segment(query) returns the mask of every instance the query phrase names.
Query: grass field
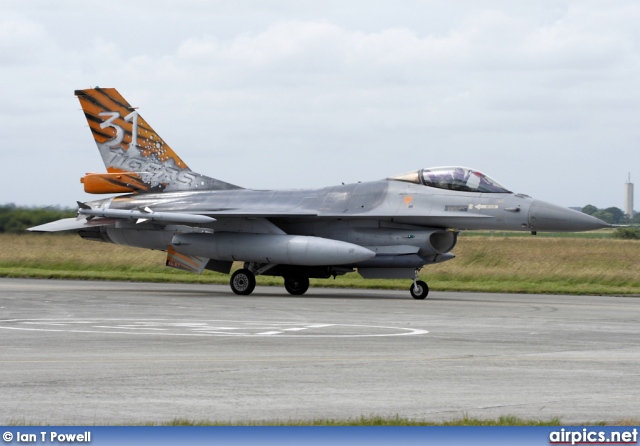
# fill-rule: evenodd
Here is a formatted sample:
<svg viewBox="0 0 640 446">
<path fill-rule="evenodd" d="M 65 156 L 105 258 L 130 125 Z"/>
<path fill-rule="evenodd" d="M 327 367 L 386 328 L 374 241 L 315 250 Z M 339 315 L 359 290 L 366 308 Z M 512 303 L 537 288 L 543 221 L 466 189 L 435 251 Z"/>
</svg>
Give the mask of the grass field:
<svg viewBox="0 0 640 446">
<path fill-rule="evenodd" d="M 160 424 L 167 426 L 224 426 L 228 425 L 241 426 L 560 426 L 562 421 L 558 418 L 554 418 L 546 420 L 526 419 L 510 416 L 504 416 L 497 419 L 483 419 L 466 417 L 440 422 L 432 422 L 401 417 L 364 416 L 343 420 L 330 419 L 296 420 L 254 421 L 236 423 L 214 422 L 204 420 L 198 421 L 183 419 L 175 419 L 167 423 Z M 604 421 L 595 424 L 606 424 Z"/>
<path fill-rule="evenodd" d="M 640 241 L 603 238 L 524 236 L 516 237 L 493 234 L 478 236 L 462 234 L 454 252 L 458 258 L 444 263 L 424 268 L 420 277 L 427 282 L 432 290 L 532 293 L 640 295 Z M 60 234 L 0 234 L 0 277 L 21 277 L 207 283 L 228 283 L 228 276 L 207 271 L 199 275 L 164 267 L 166 253 L 82 240 L 77 235 Z M 355 273 L 333 279 L 312 281 L 312 286 L 408 289 L 410 280 L 365 280 Z M 277 277 L 258 276 L 258 283 L 262 285 L 282 285 L 282 279 Z"/>
</svg>

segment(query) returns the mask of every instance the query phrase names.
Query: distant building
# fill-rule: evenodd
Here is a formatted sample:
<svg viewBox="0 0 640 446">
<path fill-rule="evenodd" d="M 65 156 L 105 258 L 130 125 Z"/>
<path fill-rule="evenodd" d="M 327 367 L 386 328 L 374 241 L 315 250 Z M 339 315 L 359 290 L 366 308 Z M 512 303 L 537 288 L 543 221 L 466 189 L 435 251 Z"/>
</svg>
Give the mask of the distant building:
<svg viewBox="0 0 640 446">
<path fill-rule="evenodd" d="M 633 184 L 630 179 L 630 173 L 629 175 L 628 181 L 625 185 L 625 197 L 624 212 L 629 218 L 633 218 L 634 214 L 633 206 L 634 204 L 633 188 Z"/>
</svg>

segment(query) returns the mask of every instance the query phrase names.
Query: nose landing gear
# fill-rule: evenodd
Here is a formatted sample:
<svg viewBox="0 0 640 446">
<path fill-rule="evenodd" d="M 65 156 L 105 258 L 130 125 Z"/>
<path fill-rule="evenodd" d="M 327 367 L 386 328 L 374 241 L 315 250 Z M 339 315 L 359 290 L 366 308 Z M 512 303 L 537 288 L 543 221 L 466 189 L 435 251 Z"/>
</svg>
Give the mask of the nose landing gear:
<svg viewBox="0 0 640 446">
<path fill-rule="evenodd" d="M 418 280 L 418 275 L 419 269 L 415 269 L 414 279 L 413 283 L 410 288 L 410 293 L 413 298 L 418 300 L 422 300 L 426 298 L 429 292 L 428 285 L 424 281 Z"/>
</svg>

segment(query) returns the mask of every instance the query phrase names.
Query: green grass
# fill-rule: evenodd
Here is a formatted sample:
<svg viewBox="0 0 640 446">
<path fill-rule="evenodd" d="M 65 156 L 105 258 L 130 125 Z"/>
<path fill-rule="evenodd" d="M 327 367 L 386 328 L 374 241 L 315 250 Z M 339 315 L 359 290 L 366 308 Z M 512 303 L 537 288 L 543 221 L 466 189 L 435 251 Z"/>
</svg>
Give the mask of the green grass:
<svg viewBox="0 0 640 446">
<path fill-rule="evenodd" d="M 558 418 L 552 418 L 548 420 L 527 419 L 511 416 L 502 416 L 497 419 L 483 419 L 468 417 L 439 422 L 426 421 L 396 416 L 392 417 L 386 417 L 373 415 L 354 418 L 342 419 L 288 420 L 256 421 L 250 421 L 237 423 L 225 422 L 214 422 L 203 420 L 199 421 L 177 418 L 167 423 L 158 424 L 166 426 L 227 426 L 231 425 L 238 426 L 560 426 L 562 421 Z"/>
<path fill-rule="evenodd" d="M 601 239 L 614 238 L 615 229 L 602 229 L 602 230 L 583 232 L 565 232 L 551 233 L 541 232 L 537 233 L 536 237 L 547 238 L 567 238 L 590 239 Z M 523 237 L 531 234 L 520 231 L 488 231 L 465 231 L 461 233 L 460 237 Z"/>
<path fill-rule="evenodd" d="M 454 250 L 457 259 L 424 268 L 419 276 L 429 284 L 431 290 L 526 293 L 569 294 L 640 295 L 640 240 L 597 239 L 574 237 L 521 236 L 517 237 L 469 236 L 465 233 Z M 166 253 L 82 240 L 77 235 L 59 234 L 0 234 L 0 276 L 60 279 L 117 280 L 135 281 L 227 284 L 229 279 L 227 275 L 206 271 L 199 275 L 164 267 Z M 332 279 L 312 279 L 312 287 L 374 288 L 381 289 L 408 289 L 411 280 L 367 280 L 354 273 Z M 282 285 L 282 277 L 258 276 L 258 285 Z"/>
</svg>

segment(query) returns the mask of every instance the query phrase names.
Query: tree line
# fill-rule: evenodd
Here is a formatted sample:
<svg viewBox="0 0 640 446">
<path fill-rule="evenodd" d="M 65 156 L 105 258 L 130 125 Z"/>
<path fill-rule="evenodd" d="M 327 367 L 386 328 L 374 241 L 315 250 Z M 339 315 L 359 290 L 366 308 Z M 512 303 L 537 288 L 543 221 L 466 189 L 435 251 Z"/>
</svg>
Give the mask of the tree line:
<svg viewBox="0 0 640 446">
<path fill-rule="evenodd" d="M 17 233 L 25 231 L 27 228 L 39 225 L 63 218 L 74 217 L 77 211 L 73 209 L 48 206 L 50 207 L 22 207 L 11 204 L 0 205 L 0 233 Z"/>
<path fill-rule="evenodd" d="M 635 226 L 640 224 L 640 213 L 637 213 L 631 218 L 620 209 L 616 207 L 612 207 L 600 209 L 590 204 L 582 208 L 582 212 L 611 224 L 630 225 Z M 640 228 L 636 227 L 627 227 L 625 228 L 618 228 L 614 231 L 613 236 L 614 238 L 625 239 L 640 239 Z"/>
<path fill-rule="evenodd" d="M 616 207 L 611 207 L 604 209 L 600 209 L 590 204 L 582 208 L 582 212 L 611 224 L 640 224 L 640 213 L 635 213 L 632 219 L 628 217 L 622 210 Z"/>
</svg>

